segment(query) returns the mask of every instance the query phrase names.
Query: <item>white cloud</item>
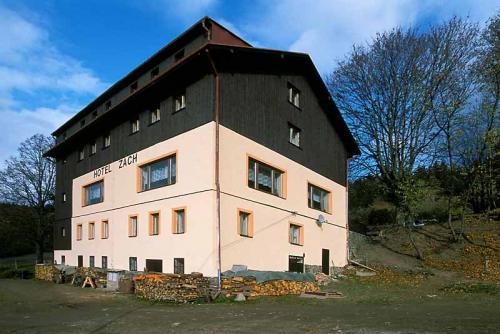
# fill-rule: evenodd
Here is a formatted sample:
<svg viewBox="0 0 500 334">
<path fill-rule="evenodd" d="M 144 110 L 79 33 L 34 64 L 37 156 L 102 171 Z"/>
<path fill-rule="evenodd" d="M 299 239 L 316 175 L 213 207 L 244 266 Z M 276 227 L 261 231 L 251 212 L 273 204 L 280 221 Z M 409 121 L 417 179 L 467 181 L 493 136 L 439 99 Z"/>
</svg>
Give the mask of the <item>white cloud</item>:
<svg viewBox="0 0 500 334">
<path fill-rule="evenodd" d="M 15 152 L 16 148 L 22 141 L 36 133 L 49 134 L 80 109 L 81 100 L 89 100 L 108 86 L 79 61 L 59 51 L 50 38 L 49 32 L 31 20 L 1 5 L 0 6 L 0 127 L 3 131 L 0 152 L 0 162 Z"/>
</svg>

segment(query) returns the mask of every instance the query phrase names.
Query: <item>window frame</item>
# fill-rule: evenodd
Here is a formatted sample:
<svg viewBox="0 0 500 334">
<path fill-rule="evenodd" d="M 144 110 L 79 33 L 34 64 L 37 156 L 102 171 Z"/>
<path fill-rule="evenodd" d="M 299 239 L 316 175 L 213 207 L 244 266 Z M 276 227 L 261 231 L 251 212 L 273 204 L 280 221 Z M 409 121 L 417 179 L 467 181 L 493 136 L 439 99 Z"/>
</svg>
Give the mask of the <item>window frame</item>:
<svg viewBox="0 0 500 334">
<path fill-rule="evenodd" d="M 174 185 L 178 182 L 178 155 L 177 151 L 169 153 L 141 163 L 136 168 L 136 192 L 140 193 L 169 186 Z M 168 162 L 169 170 L 169 174 L 167 178 L 167 184 L 155 187 L 151 187 L 151 182 L 148 180 L 149 187 L 147 189 L 143 189 L 143 169 L 148 167 L 163 160 L 166 160 L 169 159 L 169 164 Z M 175 178 L 173 178 L 172 169 L 172 158 L 175 158 Z M 150 179 L 151 170 L 149 170 L 148 174 L 148 178 Z"/>
<path fill-rule="evenodd" d="M 296 108 L 300 110 L 301 110 L 301 102 L 300 104 L 301 96 L 301 92 L 296 86 L 289 82 L 288 81 L 287 88 L 288 92 L 288 96 L 287 98 L 288 102 Z M 296 104 L 295 97 L 298 97 L 297 102 Z"/>
<path fill-rule="evenodd" d="M 237 211 L 237 234 L 242 237 L 253 238 L 254 234 L 254 221 L 253 212 L 249 210 L 238 208 Z M 241 214 L 248 214 L 247 230 L 247 234 L 243 234 L 241 228 Z"/>
<path fill-rule="evenodd" d="M 151 211 L 149 212 L 148 213 L 148 231 L 150 236 L 156 236 L 160 234 L 161 216 L 161 215 L 160 211 Z M 155 232 L 154 217 L 156 216 L 158 217 L 157 222 L 157 227 Z"/>
<path fill-rule="evenodd" d="M 313 183 L 308 181 L 307 184 L 307 204 L 308 208 L 322 212 L 329 214 L 333 213 L 332 212 L 332 194 L 331 190 L 327 189 L 328 188 L 321 187 Z M 311 189 L 312 187 L 316 188 L 323 192 L 327 193 L 327 200 L 326 202 L 328 207 L 324 210 L 312 207 L 312 193 Z"/>
<path fill-rule="evenodd" d="M 246 165 L 246 183 L 248 188 L 252 189 L 275 196 L 283 199 L 287 199 L 287 173 L 286 169 L 281 168 L 269 163 L 264 161 L 249 154 L 247 154 Z M 258 188 L 258 164 L 264 165 L 264 167 L 271 169 L 271 192 Z M 274 172 L 276 171 L 281 173 L 281 193 L 279 194 L 273 193 L 274 183 Z M 253 188 L 249 183 L 250 171 L 250 163 L 252 160 L 254 163 L 254 178 L 253 182 L 254 184 Z"/>
<path fill-rule="evenodd" d="M 104 202 L 104 178 L 101 178 L 94 180 L 91 182 L 82 186 L 82 197 L 81 199 L 82 203 L 82 207 L 99 204 Z M 94 185 L 99 183 L 102 183 L 101 190 L 101 194 L 100 201 L 93 203 L 87 203 L 86 198 L 87 200 L 86 191 L 87 189 Z"/>
<path fill-rule="evenodd" d="M 83 146 L 79 149 L 78 154 L 78 160 L 79 162 L 84 160 L 85 156 L 85 146 Z"/>
<path fill-rule="evenodd" d="M 95 238 L 95 222 L 89 222 L 88 225 L 88 240 L 94 240 Z"/>
<path fill-rule="evenodd" d="M 107 111 L 111 109 L 112 105 L 112 101 L 111 100 L 107 100 L 109 101 L 106 101 L 105 106 L 105 111 Z"/>
<path fill-rule="evenodd" d="M 89 268 L 95 268 L 95 256 L 89 256 Z"/>
<path fill-rule="evenodd" d="M 67 195 L 66 192 L 62 192 L 61 197 L 61 201 L 62 203 L 66 203 L 67 199 Z"/>
<path fill-rule="evenodd" d="M 138 266 L 138 262 L 137 257 L 129 257 L 129 271 L 137 271 Z M 135 264 L 133 269 L 132 263 L 132 259 L 134 259 Z"/>
<path fill-rule="evenodd" d="M 172 233 L 175 234 L 185 234 L 187 230 L 187 210 L 186 206 L 182 207 L 173 208 L 172 211 Z M 182 232 L 178 232 L 178 214 L 177 216 L 178 211 L 183 211 L 184 213 L 183 230 Z"/>
<path fill-rule="evenodd" d="M 109 237 L 109 220 L 107 219 L 105 219 L 101 221 L 101 239 L 108 239 Z"/>
<path fill-rule="evenodd" d="M 83 225 L 84 224 L 80 223 L 76 225 L 76 239 L 77 241 L 81 241 L 83 238 Z"/>
<path fill-rule="evenodd" d="M 149 125 L 152 125 L 158 123 L 161 119 L 161 108 L 159 104 L 150 109 L 149 116 Z"/>
<path fill-rule="evenodd" d="M 129 93 L 132 94 L 138 90 L 138 81 L 135 81 L 129 85 Z"/>
<path fill-rule="evenodd" d="M 176 113 L 186 109 L 187 105 L 187 101 L 186 90 L 183 90 L 174 95 L 173 96 L 173 113 Z M 179 108 L 177 104 L 177 103 L 180 99 L 180 101 Z"/>
<path fill-rule="evenodd" d="M 138 217 L 139 218 L 138 214 L 132 214 L 128 216 L 128 237 L 137 237 L 138 235 L 139 221 Z M 135 234 L 132 232 L 134 232 L 133 230 L 132 219 L 135 218 Z"/>
<path fill-rule="evenodd" d="M 91 156 L 97 153 L 97 145 L 96 141 L 93 141 L 90 145 L 89 156 Z"/>
<path fill-rule="evenodd" d="M 60 236 L 63 238 L 67 237 L 66 236 L 66 227 L 64 226 L 62 226 L 60 230 L 61 231 Z"/>
<path fill-rule="evenodd" d="M 174 274 L 178 274 L 182 275 L 185 274 L 185 258 L 174 258 L 174 271 L 173 269 Z M 181 263 L 182 271 L 183 272 L 179 272 L 178 267 L 179 269 L 179 266 L 177 262 L 178 260 L 182 260 L 182 265 Z"/>
<path fill-rule="evenodd" d="M 298 246 L 303 246 L 304 244 L 304 228 L 303 224 L 302 224 L 295 222 L 290 221 L 288 225 L 288 240 L 290 244 Z M 298 243 L 293 242 L 292 237 L 292 233 L 291 235 L 292 230 L 292 226 L 298 228 L 299 233 L 298 240 L 299 238 Z"/>
<path fill-rule="evenodd" d="M 111 144 L 111 135 L 112 134 L 108 133 L 107 134 L 103 136 L 103 149 L 109 148 Z"/>
<path fill-rule="evenodd" d="M 156 66 L 150 70 L 150 79 L 152 80 L 157 77 L 159 76 L 159 66 Z"/>
<path fill-rule="evenodd" d="M 289 143 L 296 147 L 301 148 L 301 136 L 302 130 L 296 126 L 289 122 L 288 124 L 289 132 Z M 293 132 L 295 129 L 295 133 L 298 134 L 298 143 L 295 143 L 293 140 Z"/>
<path fill-rule="evenodd" d="M 132 135 L 138 133 L 140 130 L 140 121 L 139 117 L 136 118 L 131 120 L 130 123 L 130 135 Z"/>
<path fill-rule="evenodd" d="M 104 269 L 108 269 L 108 257 L 106 256 L 101 256 L 101 268 Z M 107 265 L 104 265 L 105 264 Z"/>
</svg>

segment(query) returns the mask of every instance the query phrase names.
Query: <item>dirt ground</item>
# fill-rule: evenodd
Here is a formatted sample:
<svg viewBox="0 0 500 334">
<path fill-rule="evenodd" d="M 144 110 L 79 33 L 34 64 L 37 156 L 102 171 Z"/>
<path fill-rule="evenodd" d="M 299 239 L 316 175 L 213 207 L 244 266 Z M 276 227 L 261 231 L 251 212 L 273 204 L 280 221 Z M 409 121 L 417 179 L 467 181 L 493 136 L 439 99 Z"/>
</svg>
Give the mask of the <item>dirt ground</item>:
<svg viewBox="0 0 500 334">
<path fill-rule="evenodd" d="M 315 300 L 296 297 L 262 298 L 241 303 L 199 304 L 174 305 L 170 304 L 153 304 L 139 300 L 132 296 L 31 280 L 5 280 L 0 280 L 0 333 L 223 333 L 497 333 L 500 326 L 500 296 L 496 293 L 457 293 L 445 292 L 430 280 L 428 284 L 420 284 L 418 288 L 366 280 L 348 279 L 335 282 L 327 288 L 343 292 L 346 298 L 331 300 Z"/>
</svg>

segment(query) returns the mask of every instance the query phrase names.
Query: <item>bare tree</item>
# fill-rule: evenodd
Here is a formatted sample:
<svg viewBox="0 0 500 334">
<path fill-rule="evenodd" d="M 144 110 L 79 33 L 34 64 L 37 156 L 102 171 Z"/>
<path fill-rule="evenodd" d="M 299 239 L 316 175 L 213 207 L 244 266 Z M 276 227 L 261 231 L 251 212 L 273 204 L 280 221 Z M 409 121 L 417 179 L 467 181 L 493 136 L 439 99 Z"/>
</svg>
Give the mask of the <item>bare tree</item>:
<svg viewBox="0 0 500 334">
<path fill-rule="evenodd" d="M 53 146 L 53 139 L 40 134 L 36 134 L 25 141 L 19 146 L 17 156 L 9 158 L 5 162 L 5 168 L 0 171 L 0 194 L 2 203 L 3 202 L 30 207 L 32 212 L 31 219 L 25 223 L 30 225 L 26 237 L 31 239 L 36 248 L 37 262 L 43 262 L 44 245 L 49 234 L 52 230 L 53 220 L 53 206 L 55 186 L 55 165 L 53 161 L 43 156 L 44 152 Z"/>
</svg>

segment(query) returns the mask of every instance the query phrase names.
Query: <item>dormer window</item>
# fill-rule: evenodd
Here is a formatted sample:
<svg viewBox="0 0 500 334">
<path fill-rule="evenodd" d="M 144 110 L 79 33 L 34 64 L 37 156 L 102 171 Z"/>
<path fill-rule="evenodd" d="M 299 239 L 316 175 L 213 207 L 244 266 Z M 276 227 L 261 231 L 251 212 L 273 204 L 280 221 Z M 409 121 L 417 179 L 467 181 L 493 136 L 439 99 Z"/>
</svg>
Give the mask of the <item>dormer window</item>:
<svg viewBox="0 0 500 334">
<path fill-rule="evenodd" d="M 186 107 L 186 96 L 185 92 L 182 92 L 174 97 L 174 112 L 180 111 Z"/>
<path fill-rule="evenodd" d="M 105 109 L 106 111 L 110 109 L 112 105 L 111 100 L 107 101 L 105 105 Z"/>
<path fill-rule="evenodd" d="M 300 108 L 300 91 L 294 86 L 290 84 L 288 84 L 288 101 L 295 106 L 295 107 Z"/>
<path fill-rule="evenodd" d="M 184 49 L 180 50 L 180 51 L 176 53 L 174 57 L 175 61 L 178 61 L 184 57 Z"/>
<path fill-rule="evenodd" d="M 159 67 L 155 67 L 152 71 L 151 69 L 150 76 L 151 74 L 151 79 L 154 79 L 157 75 L 158 77 L 159 71 Z"/>
<path fill-rule="evenodd" d="M 130 86 L 130 93 L 135 93 L 133 92 L 137 91 L 138 87 L 138 83 L 137 81 L 133 83 Z"/>
</svg>

